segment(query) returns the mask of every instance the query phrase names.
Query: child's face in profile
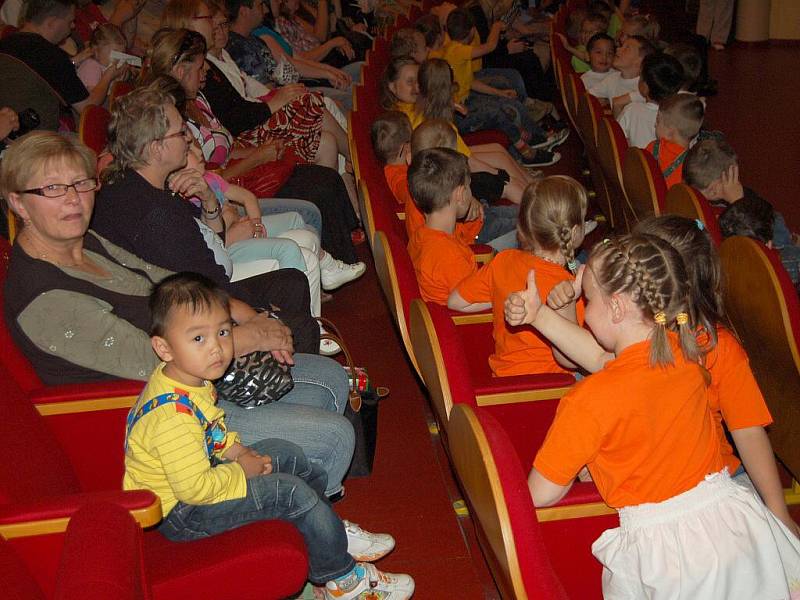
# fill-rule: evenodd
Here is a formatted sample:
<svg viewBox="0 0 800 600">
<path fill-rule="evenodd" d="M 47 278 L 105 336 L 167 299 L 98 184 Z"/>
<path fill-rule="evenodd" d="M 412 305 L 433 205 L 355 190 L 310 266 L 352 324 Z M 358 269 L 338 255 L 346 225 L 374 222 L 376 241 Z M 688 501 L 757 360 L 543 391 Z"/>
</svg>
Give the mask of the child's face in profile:
<svg viewBox="0 0 800 600">
<path fill-rule="evenodd" d="M 615 49 L 613 43 L 609 40 L 602 39 L 597 41 L 593 44 L 589 54 L 590 63 L 592 71 L 600 73 L 606 73 L 611 69 L 615 54 Z"/>
<path fill-rule="evenodd" d="M 428 55 L 428 50 L 425 43 L 425 39 L 421 32 L 415 32 L 414 38 L 415 42 L 414 44 L 415 48 L 411 56 L 416 62 L 420 64 L 426 60 Z"/>
<path fill-rule="evenodd" d="M 187 158 L 187 167 L 194 169 L 203 174 L 205 173 L 205 160 L 201 150 L 196 140 L 189 145 L 189 148 Z"/>
<path fill-rule="evenodd" d="M 616 339 L 616 327 L 613 321 L 610 300 L 601 289 L 594 274 L 594 269 L 599 268 L 596 261 L 590 260 L 584 271 L 582 279 L 582 288 L 585 304 L 585 322 L 589 327 L 600 345 L 609 352 L 614 350 Z"/>
<path fill-rule="evenodd" d="M 397 79 L 389 84 L 390 91 L 397 97 L 400 102 L 414 104 L 419 96 L 418 75 L 419 65 L 406 65 L 401 68 Z"/>
<path fill-rule="evenodd" d="M 163 338 L 155 335 L 152 340 L 154 349 L 160 358 L 167 363 L 164 372 L 167 376 L 186 385 L 196 387 L 201 386 L 204 380 L 213 381 L 223 376 L 233 357 L 233 343 L 231 333 L 231 318 L 229 312 L 221 304 L 215 303 L 210 307 L 202 307 L 194 313 L 189 306 L 179 306 L 170 310 Z"/>
<path fill-rule="evenodd" d="M 95 56 L 97 60 L 101 65 L 106 66 L 110 65 L 111 60 L 110 56 L 112 51 L 125 52 L 125 47 L 121 44 L 109 43 L 111 44 L 104 44 L 96 48 L 95 52 Z"/>
<path fill-rule="evenodd" d="M 616 50 L 614 61 L 612 66 L 619 70 L 640 69 L 641 65 L 640 48 L 637 40 L 629 38 Z"/>
</svg>

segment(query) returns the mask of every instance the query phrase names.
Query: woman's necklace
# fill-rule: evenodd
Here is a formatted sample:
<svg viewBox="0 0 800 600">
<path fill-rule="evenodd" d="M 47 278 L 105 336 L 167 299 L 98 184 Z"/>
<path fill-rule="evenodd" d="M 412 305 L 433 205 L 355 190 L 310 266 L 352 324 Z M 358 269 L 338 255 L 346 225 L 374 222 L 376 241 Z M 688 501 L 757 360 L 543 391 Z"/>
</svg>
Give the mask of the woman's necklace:
<svg viewBox="0 0 800 600">
<path fill-rule="evenodd" d="M 538 258 L 547 262 L 563 267 L 566 265 L 563 261 L 555 260 L 542 254 L 536 252 L 532 253 Z"/>
<path fill-rule="evenodd" d="M 47 253 L 46 251 L 42 251 L 42 248 L 32 234 L 31 235 L 26 229 L 23 233 L 30 244 L 36 252 L 38 259 L 54 264 L 59 267 L 78 268 L 79 264 L 74 261 L 68 262 L 61 261 Z"/>
</svg>

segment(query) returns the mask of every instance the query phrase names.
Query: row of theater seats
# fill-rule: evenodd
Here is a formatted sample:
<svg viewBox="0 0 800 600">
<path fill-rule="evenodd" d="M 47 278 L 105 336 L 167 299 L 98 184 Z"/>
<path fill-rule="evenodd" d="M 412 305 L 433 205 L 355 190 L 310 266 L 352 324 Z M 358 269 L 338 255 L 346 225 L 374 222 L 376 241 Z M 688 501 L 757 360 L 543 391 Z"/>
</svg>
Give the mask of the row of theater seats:
<svg viewBox="0 0 800 600">
<path fill-rule="evenodd" d="M 407 249 L 402 216 L 370 147 L 369 128 L 380 111 L 378 85 L 389 56 L 387 39 L 407 22 L 402 17 L 385 38 L 376 39 L 355 94 L 355 109 L 351 115 L 349 133 L 358 178 L 361 208 L 379 279 L 409 359 L 426 385 L 441 437 L 473 517 L 486 561 L 504 598 L 601 598 L 600 566 L 590 553 L 590 544 L 606 528 L 617 526 L 617 514 L 603 503 L 593 483 L 579 483 L 555 508 L 535 509 L 525 483 L 532 460 L 545 435 L 561 397 L 575 381 L 571 376 L 545 375 L 493 378 L 486 361 L 493 348 L 490 314 L 460 314 L 422 300 Z M 558 45 L 553 45 L 553 64 L 568 116 L 585 147 L 589 173 L 601 209 L 617 234 L 629 231 L 642 217 L 671 213 L 701 220 L 720 250 L 728 281 L 726 301 L 776 422 L 770 433 L 776 452 L 793 476 L 800 474 L 800 454 L 790 439 L 800 429 L 797 401 L 800 396 L 800 307 L 790 282 L 776 254 L 756 241 L 737 237 L 722 243 L 715 213 L 703 196 L 688 186 L 675 186 L 668 191 L 660 171 L 649 153 L 629 148 L 615 119 L 604 115 L 595 100 L 586 94 Z M 554 19 L 553 28 L 562 32 L 571 1 Z M 796 483 L 786 496 L 793 501 L 800 500 Z M 413 9 L 409 22 L 419 14 Z"/>
</svg>

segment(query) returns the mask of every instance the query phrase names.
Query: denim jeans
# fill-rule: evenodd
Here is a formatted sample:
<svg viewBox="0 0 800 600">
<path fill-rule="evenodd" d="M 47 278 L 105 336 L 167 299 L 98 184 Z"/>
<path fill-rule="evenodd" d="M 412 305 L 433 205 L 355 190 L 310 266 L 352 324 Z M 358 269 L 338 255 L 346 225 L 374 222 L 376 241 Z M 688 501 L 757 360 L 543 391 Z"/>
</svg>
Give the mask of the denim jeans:
<svg viewBox="0 0 800 600">
<path fill-rule="evenodd" d="M 295 364 L 291 371 L 296 386 L 288 394 L 276 402 L 250 409 L 243 408 L 234 403 L 220 400 L 220 406 L 224 409 L 228 428 L 239 433 L 243 444 L 250 445 L 263 439 L 276 437 L 290 441 L 301 447 L 310 461 L 319 465 L 328 473 L 328 488 L 325 495 L 337 493 L 341 488 L 341 483 L 350 465 L 355 445 L 355 435 L 351 423 L 342 415 L 348 400 L 348 385 L 346 373 L 336 361 L 326 357 L 304 354 L 294 354 Z"/>
<path fill-rule="evenodd" d="M 507 68 L 488 67 L 475 72 L 474 77 L 484 83 L 498 89 L 513 89 L 517 94 L 517 100 L 522 103 L 528 96 L 525 87 L 525 83 L 519 71 L 515 69 Z"/>
<path fill-rule="evenodd" d="M 348 573 L 356 564 L 347 551 L 347 536 L 342 522 L 330 506 L 319 497 L 326 486 L 326 473 L 307 459 L 301 449 L 293 444 L 279 439 L 264 439 L 252 446 L 258 453 L 272 457 L 273 473 L 248 479 L 246 497 L 208 505 L 191 505 L 180 502 L 172 509 L 158 528 L 161 534 L 173 541 L 190 541 L 215 535 L 254 522 L 276 519 L 287 521 L 295 525 L 304 538 L 309 558 L 310 569 L 309 580 L 320 584 Z"/>
<path fill-rule="evenodd" d="M 483 94 L 474 92 L 470 92 L 464 103 L 468 111 L 466 116 L 456 113 L 455 121 L 458 129 L 461 134 L 490 129 L 497 129 L 506 134 L 513 145 L 521 139 L 522 132 L 529 132 L 528 143 L 533 145 L 547 140 L 547 135 L 532 119 L 523 105 L 516 100 Z"/>
<path fill-rule="evenodd" d="M 477 237 L 477 243 L 489 245 L 498 252 L 506 249 L 519 247 L 516 232 L 519 210 L 519 205 L 494 206 L 485 201 L 480 201 L 484 207 L 484 224 Z"/>
<path fill-rule="evenodd" d="M 307 227 L 312 228 L 319 237 L 322 230 L 322 219 L 320 211 L 313 203 L 306 200 L 278 198 L 267 198 L 258 200 L 262 216 L 266 216 L 283 213 L 290 211 L 296 212 L 300 215 Z"/>
</svg>

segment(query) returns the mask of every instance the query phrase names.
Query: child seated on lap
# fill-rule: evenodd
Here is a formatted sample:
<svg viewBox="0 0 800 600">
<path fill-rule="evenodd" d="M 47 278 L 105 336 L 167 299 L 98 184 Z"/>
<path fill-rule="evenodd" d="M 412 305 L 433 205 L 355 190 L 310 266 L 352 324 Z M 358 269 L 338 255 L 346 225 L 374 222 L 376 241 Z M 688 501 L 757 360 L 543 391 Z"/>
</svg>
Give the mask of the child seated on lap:
<svg viewBox="0 0 800 600">
<path fill-rule="evenodd" d="M 574 256 L 584 237 L 584 221 L 587 205 L 586 191 L 576 180 L 565 176 L 550 176 L 532 184 L 526 190 L 521 208 L 518 230 L 521 249 L 501 251 L 491 262 L 461 282 L 450 295 L 448 305 L 451 309 L 469 312 L 493 308 L 495 351 L 489 358 L 489 364 L 495 377 L 541 373 L 564 373 L 576 367 L 530 327 L 512 327 L 506 324 L 504 316 L 504 303 L 509 294 L 525 287 L 529 271 L 535 270 L 539 292 L 544 302 L 553 289 L 560 286 L 566 295 L 580 295 L 580 282 L 574 281 L 578 266 Z M 570 303 L 558 311 L 561 316 L 575 323 L 583 323 L 583 300 Z"/>
<path fill-rule="evenodd" d="M 589 40 L 587 46 L 588 57 L 591 69 L 584 72 L 581 76 L 584 87 L 588 90 L 598 85 L 608 76 L 613 72 L 612 66 L 615 54 L 615 47 L 613 39 L 605 33 L 598 33 Z"/>
<path fill-rule="evenodd" d="M 326 600 L 359 599 L 364 592 L 391 594 L 391 598 L 411 598 L 415 584 L 409 576 L 381 573 L 372 565 L 355 560 L 377 560 L 392 550 L 395 542 L 390 535 L 368 533 L 352 523 L 343 522 L 323 498 L 328 476 L 324 470 L 307 460 L 300 447 L 279 439 L 262 440 L 251 447 L 242 446 L 236 433 L 225 429 L 224 411 L 217 406 L 213 381 L 223 376 L 234 354 L 229 297 L 205 277 L 190 273 L 180 273 L 163 279 L 155 288 L 150 299 L 153 349 L 162 360 L 127 416 L 124 489 L 150 489 L 160 498 L 164 517 L 158 531 L 172 541 L 188 541 L 214 535 L 255 521 L 278 519 L 293 523 L 304 537 L 309 555 L 309 580 L 324 587 Z"/>
<path fill-rule="evenodd" d="M 647 145 L 647 150 L 655 157 L 664 176 L 668 188 L 682 181 L 683 177 L 683 164 L 689 149 L 690 144 L 698 134 L 702 125 L 704 117 L 704 106 L 700 99 L 691 94 L 684 94 L 678 93 L 666 99 L 660 104 L 655 124 L 656 140 Z"/>
<path fill-rule="evenodd" d="M 408 251 L 414 267 L 422 299 L 446 305 L 449 294 L 462 280 L 476 271 L 477 267 L 470 247 L 455 235 L 457 219 L 464 219 L 474 203 L 469 188 L 470 177 L 466 158 L 456 151 L 445 148 L 435 148 L 421 151 L 413 158 L 408 171 L 409 190 L 414 201 L 425 217 L 425 225 L 417 230 L 409 240 Z"/>
<path fill-rule="evenodd" d="M 656 133 L 655 126 L 659 103 L 678 91 L 683 81 L 683 72 L 679 62 L 673 57 L 658 52 L 647 56 L 642 63 L 642 72 L 638 85 L 639 91 L 644 98 L 646 102 L 631 102 L 624 107 L 617 118 L 630 146 L 645 148 L 656 139 Z"/>
</svg>

